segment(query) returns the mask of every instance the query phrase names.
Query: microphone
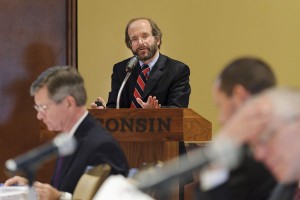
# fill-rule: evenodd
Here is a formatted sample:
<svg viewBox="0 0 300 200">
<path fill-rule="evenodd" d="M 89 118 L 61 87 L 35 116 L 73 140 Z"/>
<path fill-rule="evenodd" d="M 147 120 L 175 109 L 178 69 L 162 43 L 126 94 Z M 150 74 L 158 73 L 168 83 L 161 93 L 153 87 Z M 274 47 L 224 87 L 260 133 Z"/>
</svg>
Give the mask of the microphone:
<svg viewBox="0 0 300 200">
<path fill-rule="evenodd" d="M 121 94 L 126 82 L 127 82 L 128 79 L 131 74 L 132 71 L 135 67 L 138 61 L 138 59 L 137 55 L 134 55 L 127 64 L 126 67 L 127 74 L 126 75 L 122 83 L 117 96 L 116 108 L 119 109 L 120 100 Z"/>
<path fill-rule="evenodd" d="M 145 192 L 157 189 L 166 188 L 166 186 L 171 186 L 172 181 L 180 177 L 188 174 L 194 171 L 203 169 L 213 162 L 224 168 L 228 169 L 232 169 L 238 166 L 241 160 L 241 157 L 244 152 L 242 146 L 234 142 L 231 138 L 223 137 L 218 137 L 216 141 L 209 146 L 205 147 L 189 152 L 192 155 L 183 155 L 179 157 L 166 162 L 163 167 L 149 170 L 143 171 L 135 175 L 134 178 L 137 182 L 137 186 L 141 191 Z"/>
<path fill-rule="evenodd" d="M 62 133 L 55 137 L 52 141 L 52 142 L 45 144 L 13 159 L 10 159 L 5 162 L 5 166 L 9 171 L 14 172 L 18 170 L 36 170 L 39 165 L 49 159 L 55 156 L 64 156 L 72 154 L 75 150 L 77 145 L 76 144 L 76 139 L 73 137 L 64 133 Z"/>
<path fill-rule="evenodd" d="M 127 72 L 131 72 L 135 67 L 138 61 L 138 59 L 137 55 L 134 55 L 127 64 L 126 69 Z"/>
</svg>

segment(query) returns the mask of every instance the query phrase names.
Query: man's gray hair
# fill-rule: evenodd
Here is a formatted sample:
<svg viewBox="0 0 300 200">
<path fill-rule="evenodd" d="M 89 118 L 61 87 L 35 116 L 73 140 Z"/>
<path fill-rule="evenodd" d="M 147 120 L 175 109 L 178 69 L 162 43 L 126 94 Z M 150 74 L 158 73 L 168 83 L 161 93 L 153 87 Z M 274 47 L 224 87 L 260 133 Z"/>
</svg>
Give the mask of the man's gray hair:
<svg viewBox="0 0 300 200">
<path fill-rule="evenodd" d="M 284 87 L 281 87 L 272 89 L 266 91 L 263 95 L 270 99 L 272 106 L 272 112 L 274 117 L 287 121 L 297 119 L 295 118 L 300 117 L 300 89 L 298 88 Z"/>
<path fill-rule="evenodd" d="M 86 105 L 87 97 L 83 79 L 76 69 L 76 68 L 68 66 L 55 66 L 48 69 L 40 74 L 38 78 L 33 82 L 31 86 L 30 91 L 31 96 L 34 96 L 42 87 L 46 86 L 48 90 L 48 94 L 50 99 L 52 99 L 56 103 L 60 103 L 64 98 L 68 96 L 72 96 L 75 100 L 77 106 L 82 106 Z"/>
</svg>

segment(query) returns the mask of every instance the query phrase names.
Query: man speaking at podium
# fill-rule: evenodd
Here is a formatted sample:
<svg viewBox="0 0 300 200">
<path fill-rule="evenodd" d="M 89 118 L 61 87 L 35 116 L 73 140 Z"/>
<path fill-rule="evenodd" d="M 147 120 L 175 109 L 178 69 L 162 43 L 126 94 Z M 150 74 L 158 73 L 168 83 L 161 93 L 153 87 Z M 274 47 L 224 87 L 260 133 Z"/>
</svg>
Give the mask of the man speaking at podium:
<svg viewBox="0 0 300 200">
<path fill-rule="evenodd" d="M 126 27 L 125 34 L 125 42 L 127 46 L 138 59 L 137 63 L 133 66 L 128 66 L 129 60 L 129 58 L 114 65 L 113 69 L 111 85 L 107 105 L 103 98 L 99 97 L 96 99 L 102 103 L 102 105 L 97 107 L 96 103 L 91 104 L 91 108 L 117 108 L 117 98 L 122 84 L 128 72 L 128 67 L 130 67 L 131 75 L 125 85 L 120 97 L 119 108 L 157 108 L 161 107 L 184 108 L 188 107 L 191 90 L 189 82 L 190 69 L 187 65 L 179 61 L 170 58 L 160 53 L 160 48 L 162 41 L 162 32 L 153 20 L 146 18 L 136 18 L 129 21 Z"/>
<path fill-rule="evenodd" d="M 45 123 L 50 131 L 56 131 L 72 135 L 77 141 L 77 148 L 72 155 L 58 158 L 55 171 L 52 180 L 51 185 L 35 182 L 34 186 L 39 196 L 39 199 L 49 200 L 70 199 L 77 183 L 87 167 L 94 166 L 105 163 L 111 165 L 111 174 L 121 174 L 126 176 L 128 171 L 128 166 L 126 158 L 119 145 L 108 132 L 104 130 L 88 112 L 85 107 L 87 98 L 83 80 L 75 68 L 64 66 L 59 66 L 50 68 L 43 72 L 31 86 L 30 93 L 34 98 L 35 103 L 34 107 L 37 111 L 37 118 Z M 13 184 L 23 185 L 27 183 L 26 179 L 16 176 L 6 181 L 5 186 L 15 185 Z"/>
<path fill-rule="evenodd" d="M 159 27 L 152 19 L 142 17 L 132 19 L 128 22 L 125 31 L 125 41 L 126 45 L 132 52 L 134 57 L 122 61 L 114 65 L 111 80 L 111 89 L 110 90 L 107 105 L 102 97 L 98 97 L 96 102 L 101 102 L 101 105 L 95 103 L 91 103 L 91 108 L 155 108 L 188 108 L 191 89 L 189 82 L 190 70 L 187 65 L 179 61 L 173 59 L 160 53 L 160 49 L 162 42 L 162 33 Z M 180 185 L 184 185 L 193 181 L 192 174 L 188 178 L 180 181 Z M 186 154 L 184 143 L 180 142 L 179 153 Z M 131 66 L 132 60 L 137 57 L 135 64 Z M 131 73 L 127 81 L 126 78 L 129 70 Z M 125 83 L 123 91 L 121 85 Z M 117 96 L 120 95 L 119 101 Z"/>
</svg>

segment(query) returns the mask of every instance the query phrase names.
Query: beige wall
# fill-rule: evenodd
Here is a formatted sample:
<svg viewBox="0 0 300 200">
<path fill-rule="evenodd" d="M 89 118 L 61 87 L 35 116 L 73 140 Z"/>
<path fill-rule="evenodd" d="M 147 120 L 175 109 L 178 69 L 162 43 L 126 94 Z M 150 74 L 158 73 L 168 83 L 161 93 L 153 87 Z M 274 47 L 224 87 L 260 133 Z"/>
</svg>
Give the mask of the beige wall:
<svg viewBox="0 0 300 200">
<path fill-rule="evenodd" d="M 128 1 L 124 0 L 106 1 L 92 0 L 86 1 L 78 0 L 78 59 L 79 69 L 85 80 L 88 93 L 88 102 L 92 101 L 99 95 L 106 99 L 110 88 L 110 78 L 113 64 L 130 56 L 131 52 L 126 47 L 124 41 L 124 29 L 128 20 L 135 17 L 145 16 L 154 19 L 160 27 L 163 33 L 163 41 L 161 52 L 175 59 L 183 61 L 190 66 L 192 93 L 189 107 L 213 122 L 213 131 L 216 132 L 219 127 L 217 121 L 217 112 L 211 100 L 211 86 L 214 79 L 223 66 L 236 57 L 247 55 L 259 56 L 272 65 L 281 85 L 300 86 L 298 75 L 300 71 L 300 0 L 289 0 L 285 1 L 279 0 L 229 0 L 225 1 L 193 0 L 180 1 L 176 0 Z"/>
</svg>

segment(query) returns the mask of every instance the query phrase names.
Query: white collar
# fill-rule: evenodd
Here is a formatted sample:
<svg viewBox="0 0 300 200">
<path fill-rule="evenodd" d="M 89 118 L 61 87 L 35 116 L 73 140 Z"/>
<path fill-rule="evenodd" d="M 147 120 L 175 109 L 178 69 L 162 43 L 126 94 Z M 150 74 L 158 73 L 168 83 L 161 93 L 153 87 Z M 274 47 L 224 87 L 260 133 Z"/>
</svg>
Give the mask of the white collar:
<svg viewBox="0 0 300 200">
<path fill-rule="evenodd" d="M 85 111 L 84 113 L 77 121 L 73 126 L 69 132 L 68 131 L 68 135 L 73 136 L 78 127 L 87 115 L 88 113 L 88 111 Z"/>
</svg>

